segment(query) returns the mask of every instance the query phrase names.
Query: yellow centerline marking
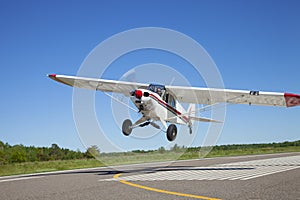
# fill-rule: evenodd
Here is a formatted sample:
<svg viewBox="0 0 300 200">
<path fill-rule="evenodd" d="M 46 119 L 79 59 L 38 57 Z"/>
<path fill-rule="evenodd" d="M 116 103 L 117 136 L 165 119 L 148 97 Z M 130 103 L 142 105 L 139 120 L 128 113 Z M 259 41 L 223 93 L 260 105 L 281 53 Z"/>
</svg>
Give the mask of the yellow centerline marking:
<svg viewBox="0 0 300 200">
<path fill-rule="evenodd" d="M 142 189 L 156 192 L 161 193 L 172 195 L 180 196 L 184 197 L 188 197 L 197 199 L 210 200 L 220 200 L 222 199 L 208 197 L 204 196 L 202 196 L 190 194 L 175 192 L 164 190 L 159 189 L 150 187 L 137 184 L 133 183 L 123 180 L 119 180 L 119 182 L 130 186 Z M 118 180 L 121 175 L 121 173 L 117 174 L 112 177 Z"/>
</svg>

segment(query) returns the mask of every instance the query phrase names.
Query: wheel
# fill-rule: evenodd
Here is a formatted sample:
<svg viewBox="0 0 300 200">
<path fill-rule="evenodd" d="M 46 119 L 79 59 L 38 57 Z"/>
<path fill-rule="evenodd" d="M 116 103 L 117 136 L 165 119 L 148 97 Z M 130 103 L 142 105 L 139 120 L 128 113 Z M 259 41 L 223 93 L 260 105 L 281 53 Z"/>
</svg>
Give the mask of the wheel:
<svg viewBox="0 0 300 200">
<path fill-rule="evenodd" d="M 177 135 L 177 129 L 176 125 L 172 124 L 171 123 L 168 127 L 167 132 L 167 139 L 170 141 L 174 141 Z"/>
<path fill-rule="evenodd" d="M 190 125 L 189 129 L 189 133 L 192 134 L 192 127 Z"/>
<path fill-rule="evenodd" d="M 131 128 L 132 124 L 131 120 L 127 119 L 125 120 L 124 121 L 122 125 L 122 131 L 125 136 L 129 136 L 130 135 L 132 131 L 132 126 Z"/>
</svg>

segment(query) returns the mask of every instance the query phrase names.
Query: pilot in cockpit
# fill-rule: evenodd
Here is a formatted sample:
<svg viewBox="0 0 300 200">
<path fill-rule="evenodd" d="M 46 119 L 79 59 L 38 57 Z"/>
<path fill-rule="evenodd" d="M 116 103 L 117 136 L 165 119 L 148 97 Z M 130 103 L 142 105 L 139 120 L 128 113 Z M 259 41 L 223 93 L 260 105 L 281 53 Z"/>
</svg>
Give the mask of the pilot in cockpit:
<svg viewBox="0 0 300 200">
<path fill-rule="evenodd" d="M 160 97 L 162 94 L 162 92 L 160 88 L 157 88 L 157 93 Z"/>
</svg>

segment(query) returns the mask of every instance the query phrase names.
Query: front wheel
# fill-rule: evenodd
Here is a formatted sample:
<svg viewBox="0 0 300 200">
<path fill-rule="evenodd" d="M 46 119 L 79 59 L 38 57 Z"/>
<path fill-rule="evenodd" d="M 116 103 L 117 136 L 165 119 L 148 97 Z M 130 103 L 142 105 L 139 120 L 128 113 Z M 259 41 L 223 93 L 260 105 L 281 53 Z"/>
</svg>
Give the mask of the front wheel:
<svg viewBox="0 0 300 200">
<path fill-rule="evenodd" d="M 167 132 L 167 138 L 170 142 L 175 140 L 175 139 L 177 135 L 177 129 L 176 125 L 172 124 L 171 123 L 168 127 Z"/>
<path fill-rule="evenodd" d="M 129 136 L 131 134 L 132 130 L 132 124 L 131 120 L 128 119 L 124 120 L 124 121 L 122 125 L 122 131 L 125 136 Z"/>
</svg>

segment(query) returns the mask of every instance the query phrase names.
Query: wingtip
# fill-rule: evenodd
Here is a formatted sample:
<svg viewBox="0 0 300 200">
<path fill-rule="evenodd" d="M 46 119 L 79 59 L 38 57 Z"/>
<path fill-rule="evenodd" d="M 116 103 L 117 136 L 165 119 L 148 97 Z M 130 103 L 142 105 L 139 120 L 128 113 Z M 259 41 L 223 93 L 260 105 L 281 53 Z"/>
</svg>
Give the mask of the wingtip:
<svg viewBox="0 0 300 200">
<path fill-rule="evenodd" d="M 286 106 L 288 107 L 299 106 L 300 104 L 300 95 L 296 94 L 286 93 L 284 93 L 284 97 L 286 102 Z"/>
<path fill-rule="evenodd" d="M 56 76 L 56 74 L 48 74 L 47 76 L 51 78 L 55 78 Z"/>
</svg>

